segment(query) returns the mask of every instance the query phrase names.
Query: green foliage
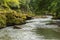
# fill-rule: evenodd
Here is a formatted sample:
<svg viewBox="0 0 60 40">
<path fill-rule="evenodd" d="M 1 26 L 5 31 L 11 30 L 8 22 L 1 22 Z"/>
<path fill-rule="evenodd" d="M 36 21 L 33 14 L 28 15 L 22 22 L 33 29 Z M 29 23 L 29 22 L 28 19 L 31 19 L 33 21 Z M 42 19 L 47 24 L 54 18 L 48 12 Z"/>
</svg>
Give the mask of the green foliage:
<svg viewBox="0 0 60 40">
<path fill-rule="evenodd" d="M 0 27 L 5 27 L 7 25 L 11 25 L 20 24 L 24 23 L 26 19 L 29 19 L 26 17 L 29 17 L 33 15 L 29 13 L 31 12 L 28 11 L 30 11 L 29 6 L 30 0 L 0 0 Z M 27 12 L 28 12 L 28 13 L 27 14 Z M 25 13 L 26 13 L 26 14 L 25 15 Z"/>
<path fill-rule="evenodd" d="M 18 1 L 22 4 L 20 4 L 20 10 L 26 12 L 26 11 L 30 11 L 29 4 L 30 4 L 30 0 L 22 0 Z"/>
<path fill-rule="evenodd" d="M 10 12 L 6 14 L 7 20 L 7 25 L 8 23 L 12 25 L 18 24 L 22 24 L 23 23 L 25 19 L 24 20 L 22 16 L 24 15 L 21 16 L 20 13 L 15 12 L 17 11 L 14 11 Z"/>
<path fill-rule="evenodd" d="M 19 13 L 13 10 L 7 10 L 9 11 L 5 10 L 0 10 L 0 28 L 5 27 L 7 26 L 5 25 L 15 25 L 25 23 L 25 20 L 29 18 L 26 18 L 32 15 L 28 14 L 25 14 Z"/>
<path fill-rule="evenodd" d="M 16 9 L 14 8 L 19 8 L 19 3 L 20 5 L 19 0 L 0 0 L 0 3 L 1 7 L 5 8 L 9 8 L 14 9 L 12 8 Z"/>
<path fill-rule="evenodd" d="M 20 0 L 11 0 L 7 2 L 8 6 L 12 9 L 18 9 L 20 4 L 19 1 Z"/>
<path fill-rule="evenodd" d="M 1 15 L 0 13 L 0 28 L 6 27 L 6 19 L 5 15 Z"/>
<path fill-rule="evenodd" d="M 34 12 L 34 13 L 40 15 L 38 14 L 42 15 L 40 14 L 46 14 L 46 13 L 45 10 L 46 11 L 50 12 L 51 13 L 47 13 L 47 14 L 48 14 L 52 13 L 50 14 L 56 16 L 57 18 L 60 17 L 59 14 L 60 16 L 60 0 L 44 0 L 46 1 L 42 0 L 31 0 L 30 3 L 30 10 Z M 55 15 L 55 14 L 56 14 L 57 15 Z"/>
<path fill-rule="evenodd" d="M 30 17 L 34 16 L 34 14 L 42 15 L 48 14 L 52 13 L 50 14 L 54 16 L 54 18 L 59 18 L 60 20 L 60 0 L 44 0 L 46 1 L 42 0 L 0 0 L 0 26 L 3 27 L 5 27 L 3 26 L 7 24 L 5 23 L 10 24 L 14 24 L 12 25 L 16 24 L 20 24 L 24 23 L 27 18 L 28 20 L 28 17 Z M 32 14 L 32 13 L 33 13 L 33 14 Z"/>
<path fill-rule="evenodd" d="M 46 1 L 42 0 L 31 0 L 30 5 L 32 11 L 36 13 L 42 12 L 47 11 L 50 5 L 53 1 L 54 0 L 44 0 Z M 43 13 L 41 13 L 41 14 L 42 14 Z"/>
</svg>

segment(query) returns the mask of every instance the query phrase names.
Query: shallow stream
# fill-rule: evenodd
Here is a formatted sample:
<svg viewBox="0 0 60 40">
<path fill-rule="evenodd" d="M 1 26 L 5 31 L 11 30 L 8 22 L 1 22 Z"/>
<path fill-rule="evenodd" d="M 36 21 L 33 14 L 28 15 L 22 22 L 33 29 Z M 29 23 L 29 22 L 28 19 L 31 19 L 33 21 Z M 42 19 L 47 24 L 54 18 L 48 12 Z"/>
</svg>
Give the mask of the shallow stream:
<svg viewBox="0 0 60 40">
<path fill-rule="evenodd" d="M 8 27 L 1 29 L 0 30 L 0 40 L 60 40 L 60 27 L 57 25 L 51 24 L 51 25 L 47 23 L 49 23 L 53 20 L 51 19 L 52 17 L 51 16 L 47 16 L 47 18 L 38 18 L 30 20 L 25 21 L 27 22 L 27 23 L 23 25 L 21 25 L 22 29 L 13 29 L 13 27 Z M 55 19 L 55 21 L 56 21 L 56 20 Z M 48 24 L 48 25 L 47 26 L 47 24 Z M 19 26 L 20 26 L 20 25 L 19 24 Z"/>
</svg>

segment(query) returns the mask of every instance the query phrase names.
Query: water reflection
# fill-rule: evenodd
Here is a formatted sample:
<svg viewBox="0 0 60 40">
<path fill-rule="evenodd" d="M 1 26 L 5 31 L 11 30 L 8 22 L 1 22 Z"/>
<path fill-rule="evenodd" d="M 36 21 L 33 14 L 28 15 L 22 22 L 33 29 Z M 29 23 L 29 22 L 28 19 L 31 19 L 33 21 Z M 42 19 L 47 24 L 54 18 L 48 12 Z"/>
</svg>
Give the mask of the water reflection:
<svg viewBox="0 0 60 40">
<path fill-rule="evenodd" d="M 43 35 L 45 38 L 46 39 L 60 39 L 60 31 L 59 33 L 58 28 L 57 28 L 53 29 L 49 28 L 48 29 L 46 28 L 37 28 L 36 32 L 38 36 L 39 35 Z M 58 30 L 56 31 L 55 29 L 56 29 Z M 60 29 L 60 28 L 59 27 L 59 29 Z"/>
</svg>

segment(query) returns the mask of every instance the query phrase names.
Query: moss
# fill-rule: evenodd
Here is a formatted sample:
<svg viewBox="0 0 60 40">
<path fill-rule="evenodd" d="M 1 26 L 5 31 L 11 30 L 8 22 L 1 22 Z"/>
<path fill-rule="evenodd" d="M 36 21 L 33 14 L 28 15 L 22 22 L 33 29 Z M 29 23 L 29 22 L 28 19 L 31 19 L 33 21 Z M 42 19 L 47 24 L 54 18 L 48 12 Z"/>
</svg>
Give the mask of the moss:
<svg viewBox="0 0 60 40">
<path fill-rule="evenodd" d="M 5 16 L 0 14 L 0 28 L 6 27 L 6 17 Z"/>
<path fill-rule="evenodd" d="M 20 8 L 21 5 L 19 4 L 23 4 L 19 2 L 21 1 L 17 0 L 11 0 L 13 1 L 9 0 L 2 0 L 0 3 L 0 27 L 5 27 L 7 25 L 13 25 L 25 23 L 25 19 L 26 21 L 27 17 L 30 17 L 32 15 L 27 13 L 29 13 L 28 11 L 26 14 L 22 13 L 22 10 Z M 24 12 L 25 12 L 25 11 L 24 10 Z"/>
<path fill-rule="evenodd" d="M 32 15 L 30 14 L 26 14 L 28 13 L 24 14 L 23 12 L 23 14 L 14 10 L 7 10 L 1 9 L 0 12 L 0 27 L 5 27 L 7 25 L 14 25 L 21 24 L 25 23 L 25 22 L 28 17 L 32 17 Z"/>
<path fill-rule="evenodd" d="M 6 14 L 6 17 L 7 17 L 7 23 L 8 25 L 11 24 L 11 25 L 20 24 L 24 23 L 26 16 L 23 15 L 19 13 L 17 13 L 16 11 L 12 11 L 12 12 Z M 10 23 L 8 24 L 8 23 Z M 24 16 L 24 17 L 23 17 Z"/>
</svg>

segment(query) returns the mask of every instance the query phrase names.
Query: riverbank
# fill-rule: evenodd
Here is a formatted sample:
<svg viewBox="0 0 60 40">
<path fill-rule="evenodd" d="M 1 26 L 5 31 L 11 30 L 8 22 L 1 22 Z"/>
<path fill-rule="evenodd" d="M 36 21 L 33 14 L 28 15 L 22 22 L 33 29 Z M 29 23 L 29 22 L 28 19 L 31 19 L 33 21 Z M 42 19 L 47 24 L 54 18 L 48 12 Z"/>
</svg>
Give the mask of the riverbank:
<svg viewBox="0 0 60 40">
<path fill-rule="evenodd" d="M 47 40 L 45 39 L 49 40 L 50 38 L 50 40 L 55 39 L 53 40 L 60 39 L 60 33 L 59 29 L 60 29 L 57 25 L 47 25 L 45 24 L 50 23 L 51 19 L 51 16 L 47 17 L 49 18 L 37 18 L 29 20 L 26 20 L 27 23 L 22 25 L 15 25 L 22 28 L 20 29 L 12 28 L 15 26 L 6 27 L 2 29 L 0 29 L 0 39 L 3 40 L 26 40 L 24 39 L 29 40 Z"/>
<path fill-rule="evenodd" d="M 1 27 L 0 29 L 7 27 L 13 26 L 14 29 L 19 29 L 24 28 L 20 25 L 23 25 L 27 23 L 29 23 L 28 20 L 33 21 L 36 19 L 36 21 L 43 21 L 46 19 L 47 21 L 47 19 L 50 20 L 52 19 L 52 16 L 44 15 L 40 16 L 42 15 L 38 16 L 34 16 L 30 15 L 30 16 L 26 14 L 23 14 L 22 16 L 22 19 L 25 19 L 23 20 L 18 21 L 19 19 L 21 19 L 20 17 L 18 20 L 17 18 L 17 23 L 15 20 L 14 24 L 13 22 L 15 19 L 14 20 L 8 19 L 11 20 L 9 21 L 13 23 L 11 23 L 8 22 L 5 27 Z M 9 17 L 14 18 L 13 14 L 12 17 L 10 14 L 10 16 L 8 15 L 9 18 L 11 18 Z M 60 23 L 50 23 L 53 24 L 57 24 L 58 25 Z M 15 14 L 13 12 L 14 16 Z M 18 15 L 17 17 L 19 17 Z M 50 24 L 49 22 L 48 24 Z M 40 20 L 38 20 L 38 19 L 39 19 Z M 27 22 L 26 23 L 26 21 L 27 21 Z M 18 24 L 15 24 L 16 23 Z"/>
<path fill-rule="evenodd" d="M 47 18 L 47 15 L 37 15 L 32 18 Z"/>
<path fill-rule="evenodd" d="M 14 29 L 20 29 L 24 27 L 20 26 L 30 22 L 27 21 L 29 20 L 38 19 L 43 18 L 48 18 L 48 16 L 37 16 L 31 17 L 32 16 L 28 17 L 27 18 L 24 23 L 17 25 L 12 25 Z M 39 20 L 35 20 L 37 21 Z M 50 15 L 50 17 L 51 17 L 51 16 Z M 42 19 L 42 20 L 43 20 L 44 19 Z M 49 18 L 49 20 L 50 20 L 50 19 Z"/>
<path fill-rule="evenodd" d="M 18 12 L 14 10 L 0 10 L 0 28 L 5 28 L 6 26 L 17 25 L 25 24 L 25 21 L 28 20 L 32 19 L 32 14 L 30 13 L 25 13 L 27 14 L 19 12 Z"/>
</svg>

